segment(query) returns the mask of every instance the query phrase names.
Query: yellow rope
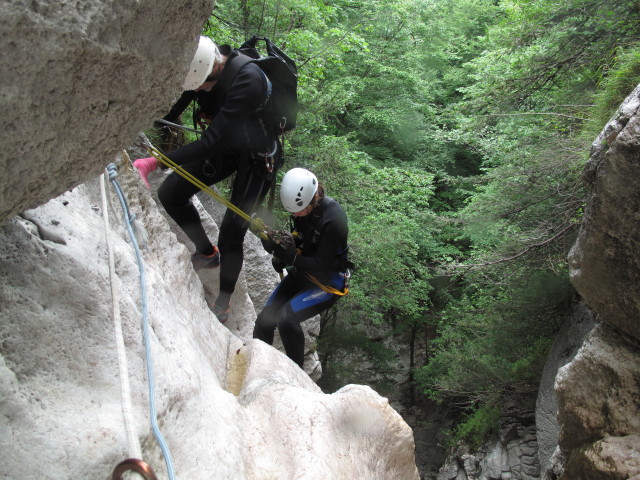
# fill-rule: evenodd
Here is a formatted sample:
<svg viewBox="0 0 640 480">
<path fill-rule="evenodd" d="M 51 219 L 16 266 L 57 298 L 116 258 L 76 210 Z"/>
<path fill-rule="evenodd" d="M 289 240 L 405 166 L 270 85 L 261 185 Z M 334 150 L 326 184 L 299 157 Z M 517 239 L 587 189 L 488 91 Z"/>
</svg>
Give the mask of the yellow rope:
<svg viewBox="0 0 640 480">
<path fill-rule="evenodd" d="M 268 228 L 262 220 L 249 215 L 227 200 L 221 195 L 188 172 L 167 157 L 154 146 L 145 146 L 148 152 L 159 161 L 199 188 L 204 192 L 222 204 L 242 218 L 249 222 L 251 230 L 263 239 L 267 239 Z"/>
<path fill-rule="evenodd" d="M 250 228 L 260 237 L 264 239 L 268 239 L 268 228 L 261 219 L 250 216 L 205 184 L 167 157 L 154 146 L 145 146 L 148 152 L 152 155 L 159 161 L 199 188 L 204 192 L 250 223 Z M 343 296 L 349 293 L 349 289 L 345 288 L 343 292 L 332 287 L 326 286 L 313 276 L 309 274 L 306 274 L 310 281 L 327 293 Z"/>
</svg>

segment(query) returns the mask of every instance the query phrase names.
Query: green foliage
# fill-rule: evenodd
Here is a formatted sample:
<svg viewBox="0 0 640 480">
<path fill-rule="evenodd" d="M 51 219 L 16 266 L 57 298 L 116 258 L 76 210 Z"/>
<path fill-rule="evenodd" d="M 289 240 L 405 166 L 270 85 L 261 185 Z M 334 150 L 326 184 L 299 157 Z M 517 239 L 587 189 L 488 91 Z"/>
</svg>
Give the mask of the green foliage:
<svg viewBox="0 0 640 480">
<path fill-rule="evenodd" d="M 475 288 L 453 293 L 438 325 L 438 338 L 433 345 L 433 355 L 428 364 L 417 373 L 417 380 L 427 395 L 436 400 L 454 399 L 459 406 L 466 408 L 479 402 L 488 403 L 507 393 L 535 391 L 548 348 L 570 305 L 572 290 L 565 272 L 561 275 L 535 271 L 529 266 L 518 269 L 503 266 L 489 272 L 467 273 L 469 283 Z"/>
<path fill-rule="evenodd" d="M 585 133 L 586 135 L 595 136 L 599 133 L 603 125 L 607 123 L 624 100 L 640 82 L 640 45 L 637 44 L 631 48 L 625 49 L 621 49 L 614 60 L 612 68 L 604 74 L 600 86 L 601 88 L 595 96 L 595 105 L 592 110 L 590 126 Z"/>
<path fill-rule="evenodd" d="M 429 396 L 474 410 L 453 435 L 476 443 L 493 424 L 500 396 L 510 392 L 534 392 L 548 345 L 571 307 L 566 257 L 581 219 L 584 191 L 579 177 L 592 139 L 640 79 L 637 39 L 640 35 L 640 3 L 611 0 L 384 0 L 265 0 L 226 0 L 219 2 L 205 30 L 220 42 L 238 45 L 254 33 L 269 36 L 299 63 L 299 126 L 287 136 L 285 170 L 299 165 L 315 171 L 328 193 L 344 206 L 350 221 L 351 252 L 357 266 L 351 282 L 351 293 L 336 304 L 337 320 L 328 324 L 317 347 L 325 364 L 326 381 L 335 387 L 365 377 L 358 364 L 372 361 L 384 371 L 387 357 L 381 345 L 367 338 L 366 330 L 375 324 L 403 331 L 418 325 L 437 329 L 437 339 L 417 338 L 432 355 L 415 370 L 417 386 Z M 273 220 L 280 225 L 286 218 L 280 211 Z"/>
<path fill-rule="evenodd" d="M 453 431 L 449 433 L 447 440 L 448 446 L 452 448 L 456 446 L 458 442 L 463 441 L 470 446 L 473 450 L 477 450 L 488 437 L 497 433 L 500 414 L 499 408 L 494 405 L 483 405 L 464 415 L 463 419 Z"/>
<path fill-rule="evenodd" d="M 476 83 L 464 90 L 475 98 L 473 106 L 484 111 L 507 111 L 514 108 L 539 108 L 552 106 L 553 97 L 581 96 L 581 92 L 593 91 L 600 66 L 608 63 L 617 46 L 637 41 L 640 8 L 636 2 L 619 2 L 615 0 L 576 0 L 560 3 L 554 0 L 538 0 L 533 2 L 502 2 L 506 15 L 505 20 L 490 29 L 485 39 L 487 49 L 484 54 L 470 63 L 474 67 Z"/>
</svg>

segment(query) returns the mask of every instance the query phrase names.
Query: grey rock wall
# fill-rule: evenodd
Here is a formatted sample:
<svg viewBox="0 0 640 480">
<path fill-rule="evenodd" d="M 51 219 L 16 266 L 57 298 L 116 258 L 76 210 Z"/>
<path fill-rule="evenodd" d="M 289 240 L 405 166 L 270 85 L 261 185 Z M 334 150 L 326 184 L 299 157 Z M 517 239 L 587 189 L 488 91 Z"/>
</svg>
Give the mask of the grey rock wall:
<svg viewBox="0 0 640 480">
<path fill-rule="evenodd" d="M 604 322 L 635 338 L 640 338 L 640 254 L 640 151 L 640 84 L 626 99 L 613 119 L 608 123 L 592 145 L 591 156 L 583 175 L 586 182 L 591 187 L 579 236 L 569 255 L 572 282 L 588 306 L 596 312 Z"/>
<path fill-rule="evenodd" d="M 3 113 L 3 127 L 0 131 L 1 154 L 0 159 L 0 222 L 28 208 L 36 206 L 89 179 L 97 176 L 118 151 L 134 141 L 138 132 L 152 125 L 153 120 L 164 114 L 181 92 L 182 83 L 197 44 L 197 38 L 213 7 L 211 0 L 196 0 L 185 2 L 161 0 L 6 0 L 0 3 L 0 108 Z"/>
<path fill-rule="evenodd" d="M 142 333 L 141 282 L 137 262 L 114 191 L 108 187 L 104 203 L 94 179 L 0 225 L 0 453 L 0 479 L 31 479 L 108 478 L 116 465 L 133 453 L 126 423 L 139 444 L 140 457 L 151 465 L 160 478 L 168 478 L 164 458 L 150 429 L 147 365 Z M 154 378 L 157 422 L 172 455 L 176 478 L 197 480 L 314 479 L 418 480 L 412 431 L 388 402 L 369 387 L 350 385 L 331 395 L 323 394 L 310 377 L 282 353 L 260 341 L 241 336 L 256 318 L 243 277 L 232 301 L 233 316 L 222 326 L 207 307 L 205 286 L 191 268 L 189 251 L 180 243 L 136 173 L 124 161 L 117 175 L 130 207 L 147 239 L 141 252 L 145 273 L 149 340 Z M 119 376 L 121 364 L 116 346 L 115 305 L 119 306 L 124 350 L 129 364 Z M 130 379 L 129 423 L 124 414 L 124 394 L 120 387 L 122 378 Z M 113 269 L 111 273 L 107 243 L 112 246 Z"/>
<path fill-rule="evenodd" d="M 460 445 L 438 472 L 437 480 L 509 480 L 513 479 L 530 480 L 538 480 L 540 476 L 540 463 L 538 459 L 538 448 L 536 434 L 535 415 L 533 409 L 529 409 L 523 404 L 512 406 L 505 411 L 500 420 L 498 440 L 488 442 L 476 452 L 471 452 L 467 446 Z"/>
<path fill-rule="evenodd" d="M 560 427 L 557 416 L 558 412 L 558 405 L 556 393 L 554 387 L 556 377 L 560 368 L 573 360 L 588 333 L 592 330 L 596 322 L 595 314 L 580 301 L 575 307 L 573 315 L 565 321 L 549 351 L 541 377 L 536 404 L 536 423 L 538 447 L 538 455 L 543 473 L 547 470 L 552 468 L 553 463 L 553 455 L 558 446 L 560 434 Z"/>
<path fill-rule="evenodd" d="M 558 417 L 560 426 L 559 455 L 565 469 L 552 468 L 562 480 L 578 478 L 622 480 L 640 475 L 640 347 L 640 189 L 640 84 L 627 98 L 593 144 L 590 159 L 584 171 L 584 179 L 590 187 L 583 220 L 578 238 L 570 253 L 571 280 L 589 308 L 596 312 L 601 323 L 590 333 L 573 361 L 560 369 L 555 386 L 558 399 Z"/>
</svg>

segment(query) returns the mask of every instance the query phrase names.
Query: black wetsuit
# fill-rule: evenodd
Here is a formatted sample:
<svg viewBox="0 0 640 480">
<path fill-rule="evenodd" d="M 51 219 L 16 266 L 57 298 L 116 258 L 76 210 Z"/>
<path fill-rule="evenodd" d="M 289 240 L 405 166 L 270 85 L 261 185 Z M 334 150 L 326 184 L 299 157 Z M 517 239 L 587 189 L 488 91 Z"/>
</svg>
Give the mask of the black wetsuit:
<svg viewBox="0 0 640 480">
<path fill-rule="evenodd" d="M 302 251 L 292 260 L 293 267 L 273 292 L 257 318 L 252 336 L 269 344 L 273 344 L 274 332 L 277 326 L 287 355 L 302 368 L 304 360 L 304 335 L 300 323 L 329 308 L 340 298 L 338 294 L 327 292 L 312 281 L 312 277 L 324 286 L 329 287 L 341 292 L 345 289 L 348 241 L 348 226 L 346 214 L 338 202 L 325 195 L 309 214 L 303 217 L 292 217 L 297 247 Z"/>
<path fill-rule="evenodd" d="M 229 56 L 219 82 L 210 92 L 186 92 L 165 118 L 174 121 L 186 107 L 191 99 L 196 98 L 199 104 L 212 119 L 210 125 L 199 139 L 167 154 L 170 159 L 209 187 L 236 172 L 230 201 L 244 212 L 250 215 L 255 212 L 271 187 L 281 158 L 281 150 L 278 143 L 275 129 L 265 124 L 259 110 L 268 98 L 268 80 L 257 65 L 248 63 L 242 67 L 232 80 L 223 81 L 225 73 L 239 56 L 234 50 Z M 198 213 L 190 198 L 200 189 L 173 171 L 158 189 L 158 196 L 164 208 L 193 242 L 197 251 L 206 255 L 213 253 L 214 248 L 203 227 Z M 218 245 L 221 254 L 220 277 L 220 292 L 233 292 L 243 263 L 243 241 L 249 224 L 228 209 L 220 227 Z M 276 161 L 273 170 L 269 171 L 265 165 L 264 152 L 274 153 Z M 223 89 L 222 84 L 230 85 Z"/>
</svg>

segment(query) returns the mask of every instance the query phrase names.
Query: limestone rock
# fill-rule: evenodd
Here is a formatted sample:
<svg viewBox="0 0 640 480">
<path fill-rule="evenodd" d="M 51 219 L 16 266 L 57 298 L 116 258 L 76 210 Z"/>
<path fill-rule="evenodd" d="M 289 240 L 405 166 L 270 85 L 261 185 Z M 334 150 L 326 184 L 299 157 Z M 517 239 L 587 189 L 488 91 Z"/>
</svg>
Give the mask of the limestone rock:
<svg viewBox="0 0 640 480">
<path fill-rule="evenodd" d="M 96 179 L 0 225 L 0 337 L 2 341 L 0 363 L 0 449 L 3 455 L 3 479 L 109 478 L 113 468 L 133 451 L 123 415 L 118 358 L 115 343 L 112 287 L 119 307 L 130 382 L 131 407 L 129 425 L 145 459 L 161 478 L 167 478 L 165 462 L 150 427 L 146 355 L 143 347 L 140 272 L 116 196 L 109 187 L 107 207 L 103 208 Z M 217 321 L 206 305 L 203 284 L 191 268 L 189 252 L 176 238 L 148 192 L 125 162 L 117 174 L 146 242 L 141 251 L 144 266 L 149 327 L 148 332 L 155 387 L 154 394 L 158 423 L 171 452 L 177 478 L 246 480 L 261 478 L 300 478 L 417 479 L 412 431 L 385 400 L 368 387 L 348 386 L 332 395 L 324 395 L 308 376 L 281 353 L 259 341 L 243 340 Z M 110 276 L 107 240 L 113 249 L 114 269 Z M 105 227 L 104 212 L 108 213 L 110 228 Z"/>
<path fill-rule="evenodd" d="M 556 390 L 559 408 L 559 422 L 562 428 L 559 443 L 562 451 L 566 453 L 585 444 L 609 436 L 621 436 L 634 434 L 640 431 L 640 400 L 637 394 L 640 389 L 640 343 L 602 324 L 594 328 L 587 338 L 583 346 L 571 363 L 560 369 L 556 382 Z"/>
<path fill-rule="evenodd" d="M 552 468 L 550 461 L 558 445 L 560 430 L 557 417 L 558 411 L 558 406 L 554 387 L 555 381 L 559 368 L 570 362 L 575 356 L 581 346 L 587 334 L 591 331 L 595 324 L 595 314 L 581 302 L 576 305 L 572 316 L 566 320 L 558 333 L 554 342 L 549 351 L 541 377 L 536 404 L 536 424 L 539 461 L 543 472 L 548 468 Z"/>
<path fill-rule="evenodd" d="M 638 325 L 640 317 L 640 240 L 640 198 L 636 179 L 640 178 L 640 84 L 629 96 L 593 144 L 591 158 L 585 169 L 584 177 L 591 186 L 584 217 L 578 238 L 569 255 L 572 282 L 589 307 L 597 313 L 603 322 L 610 324 L 633 337 L 640 338 Z"/>
<path fill-rule="evenodd" d="M 500 420 L 499 433 L 499 439 L 487 442 L 478 451 L 471 454 L 468 446 L 462 445 L 451 455 L 440 469 L 436 480 L 507 480 L 514 478 L 525 480 L 538 480 L 540 476 L 540 466 L 537 456 L 537 446 L 533 413 L 521 405 L 517 407 L 513 404 L 503 415 Z"/>
<path fill-rule="evenodd" d="M 609 480 L 624 480 L 637 477 L 640 473 L 640 435 L 631 435 L 624 437 L 608 437 L 594 443 L 585 448 L 581 449 L 572 456 L 565 469 L 565 478 L 581 478 Z"/>
<path fill-rule="evenodd" d="M 41 204 L 75 186 L 97 176 L 119 150 L 133 141 L 139 131 L 152 125 L 153 120 L 164 114 L 181 92 L 183 80 L 197 45 L 197 38 L 212 9 L 212 1 L 197 0 L 186 3 L 167 0 L 14 0 L 0 3 L 0 49 L 3 53 L 0 62 L 0 105 L 4 113 L 0 139 L 3 149 L 0 165 L 0 223 L 27 208 Z"/>
</svg>

